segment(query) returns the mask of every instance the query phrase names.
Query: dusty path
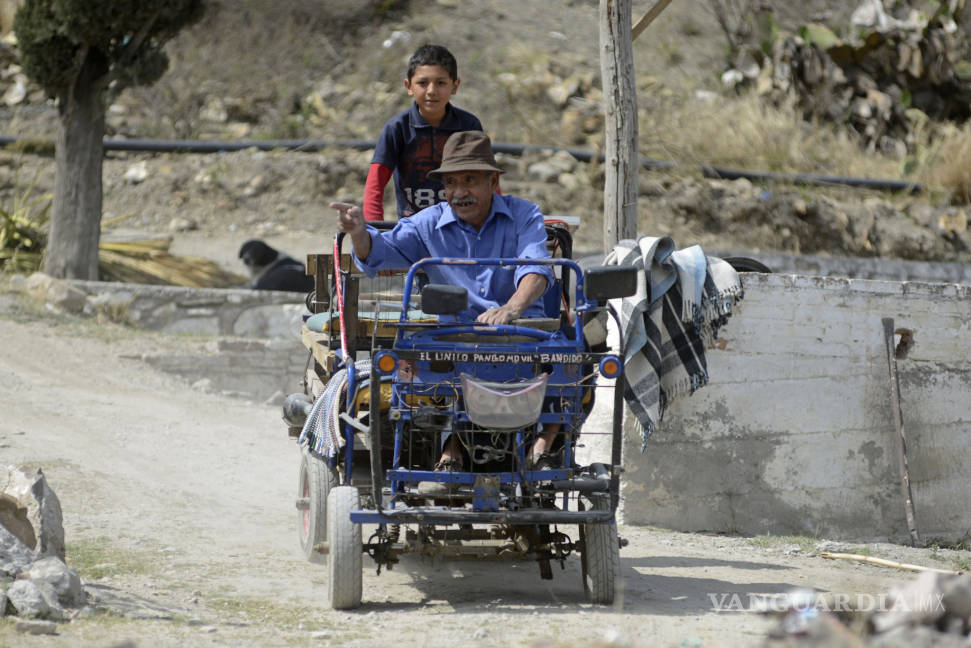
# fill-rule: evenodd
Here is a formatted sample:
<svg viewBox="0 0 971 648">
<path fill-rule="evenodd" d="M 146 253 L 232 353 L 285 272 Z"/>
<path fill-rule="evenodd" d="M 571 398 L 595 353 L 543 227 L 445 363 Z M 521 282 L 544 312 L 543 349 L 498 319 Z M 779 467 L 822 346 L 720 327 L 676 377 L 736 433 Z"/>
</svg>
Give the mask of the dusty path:
<svg viewBox="0 0 971 648">
<path fill-rule="evenodd" d="M 582 638 L 612 646 L 749 646 L 760 641 L 771 621 L 755 615 L 714 611 L 713 596 L 779 593 L 799 584 L 824 591 L 877 594 L 908 575 L 870 566 L 833 562 L 785 549 L 793 540 L 760 541 L 638 528 L 621 528 L 630 545 L 621 551 L 624 595 L 615 608 L 597 608 L 584 603 L 577 558 L 570 559 L 551 581 L 540 581 L 535 564 L 408 563 L 378 577 L 365 559 L 364 607 L 354 612 L 334 612 L 325 607 L 325 569 L 305 562 L 298 551 L 293 503 L 298 453 L 286 436 L 277 408 L 204 393 L 128 358 L 160 346 L 177 346 L 180 340 L 59 316 L 45 317 L 0 291 L 0 462 L 42 467 L 63 505 L 69 562 L 81 572 L 88 587 L 114 610 L 60 625 L 58 637 L 18 636 L 10 621 L 0 622 L 0 646 L 110 646 L 129 639 L 137 646 L 226 645 L 443 646 L 458 643 L 477 646 L 567 646 Z M 926 552 L 906 559 L 936 564 Z"/>
</svg>

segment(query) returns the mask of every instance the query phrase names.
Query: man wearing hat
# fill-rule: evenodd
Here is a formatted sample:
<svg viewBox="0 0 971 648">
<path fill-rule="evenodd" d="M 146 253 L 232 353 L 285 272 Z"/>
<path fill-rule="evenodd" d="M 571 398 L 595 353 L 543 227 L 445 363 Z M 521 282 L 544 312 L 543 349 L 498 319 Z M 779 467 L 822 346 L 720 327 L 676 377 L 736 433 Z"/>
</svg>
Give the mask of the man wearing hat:
<svg viewBox="0 0 971 648">
<path fill-rule="evenodd" d="M 489 137 L 482 131 L 462 131 L 452 135 L 445 144 L 441 166 L 428 174 L 444 183 L 446 200 L 400 220 L 393 230 L 381 232 L 365 224 L 361 208 L 347 203 L 330 203 L 338 212 L 338 229 L 350 236 L 356 265 L 370 277 L 383 268 L 406 268 L 425 257 L 478 258 L 549 258 L 543 216 L 538 206 L 526 200 L 497 194 L 500 170 L 496 165 Z M 537 266 L 433 265 L 425 268 L 431 282 L 462 286 L 469 291 L 469 311 L 478 321 L 491 324 L 505 324 L 519 317 L 543 317 L 542 296 L 553 282 L 549 266 Z"/>
<path fill-rule="evenodd" d="M 446 200 L 400 220 L 392 230 L 381 232 L 366 224 L 360 207 L 345 203 L 330 203 L 338 212 L 338 229 L 350 236 L 356 265 L 372 278 L 380 268 L 406 268 L 425 257 L 478 258 L 548 258 L 544 220 L 538 206 L 523 199 L 497 194 L 501 170 L 496 165 L 488 136 L 482 131 L 462 131 L 451 135 L 444 146 L 441 166 L 427 174 L 443 181 Z M 424 269 L 432 282 L 466 287 L 469 294 L 469 309 L 480 323 L 504 324 L 521 317 L 543 317 L 544 311 L 540 298 L 554 282 L 550 266 L 429 265 Z M 435 470 L 459 470 L 464 461 L 455 434 L 444 433 L 442 455 Z M 530 464 L 541 466 L 553 444 L 561 425 L 549 425 L 536 438 L 529 452 Z M 447 486 L 439 482 L 421 482 L 418 491 L 431 495 L 447 493 Z"/>
</svg>

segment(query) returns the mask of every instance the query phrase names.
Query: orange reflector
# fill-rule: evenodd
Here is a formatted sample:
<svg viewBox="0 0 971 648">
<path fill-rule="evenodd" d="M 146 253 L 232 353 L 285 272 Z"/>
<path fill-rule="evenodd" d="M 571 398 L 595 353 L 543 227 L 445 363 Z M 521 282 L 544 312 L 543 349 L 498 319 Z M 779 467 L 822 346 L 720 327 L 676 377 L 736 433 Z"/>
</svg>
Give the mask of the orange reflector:
<svg viewBox="0 0 971 648">
<path fill-rule="evenodd" d="M 619 371 L 619 366 L 617 362 L 612 360 L 608 360 L 603 363 L 601 369 L 604 374 L 608 376 L 615 376 Z"/>
<path fill-rule="evenodd" d="M 385 354 L 378 358 L 378 367 L 382 372 L 387 373 L 391 372 L 395 366 L 395 357 L 389 354 Z"/>
</svg>

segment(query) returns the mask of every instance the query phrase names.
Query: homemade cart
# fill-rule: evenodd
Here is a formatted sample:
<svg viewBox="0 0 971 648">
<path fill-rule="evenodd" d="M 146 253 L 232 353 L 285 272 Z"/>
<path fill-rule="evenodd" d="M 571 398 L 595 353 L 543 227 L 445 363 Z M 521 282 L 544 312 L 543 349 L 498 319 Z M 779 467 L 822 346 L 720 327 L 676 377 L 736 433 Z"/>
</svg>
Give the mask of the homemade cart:
<svg viewBox="0 0 971 648">
<path fill-rule="evenodd" d="M 617 379 L 623 369 L 623 342 L 613 352 L 589 342 L 583 330 L 590 321 L 611 312 L 606 300 L 634 293 L 636 270 L 617 266 L 582 269 L 570 258 L 573 239 L 564 223 L 547 222 L 549 260 L 424 258 L 406 271 L 384 273 L 373 281 L 362 277 L 341 249 L 342 234 L 335 241 L 333 254 L 309 255 L 308 270 L 316 279 L 301 337 L 310 351 L 303 394 L 291 394 L 284 405 L 284 418 L 301 451 L 297 502 L 300 542 L 308 559 L 327 561 L 329 601 L 334 608 L 354 608 L 362 602 L 362 558 L 365 553 L 381 568 L 391 569 L 403 553 L 452 559 L 535 560 L 543 579 L 552 579 L 552 564 L 579 553 L 584 589 L 592 603 L 611 604 L 616 596 L 620 541 L 615 522 L 621 467 L 622 388 L 613 392 L 611 461 L 581 466 L 576 461 L 577 440 L 595 399 L 597 375 Z M 553 268 L 557 284 L 545 293 L 546 318 L 523 319 L 501 326 L 479 324 L 461 316 L 468 303 L 465 288 L 425 283 L 423 270 L 434 264 L 515 266 L 547 264 Z M 463 468 L 434 471 L 444 438 L 454 434 L 460 440 Z M 557 431 L 551 458 L 531 466 L 526 455 L 535 436 L 542 430 Z"/>
</svg>

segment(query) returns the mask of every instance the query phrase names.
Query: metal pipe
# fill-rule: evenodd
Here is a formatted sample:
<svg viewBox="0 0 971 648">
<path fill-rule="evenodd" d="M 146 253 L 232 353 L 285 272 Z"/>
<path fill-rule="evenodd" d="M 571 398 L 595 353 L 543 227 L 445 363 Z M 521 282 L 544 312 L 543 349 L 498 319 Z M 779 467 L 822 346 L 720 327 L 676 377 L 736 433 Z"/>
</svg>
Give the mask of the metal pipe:
<svg viewBox="0 0 971 648">
<path fill-rule="evenodd" d="M 282 406 L 284 420 L 290 427 L 303 427 L 313 408 L 313 404 L 309 397 L 302 393 L 295 393 L 287 396 Z"/>
</svg>

